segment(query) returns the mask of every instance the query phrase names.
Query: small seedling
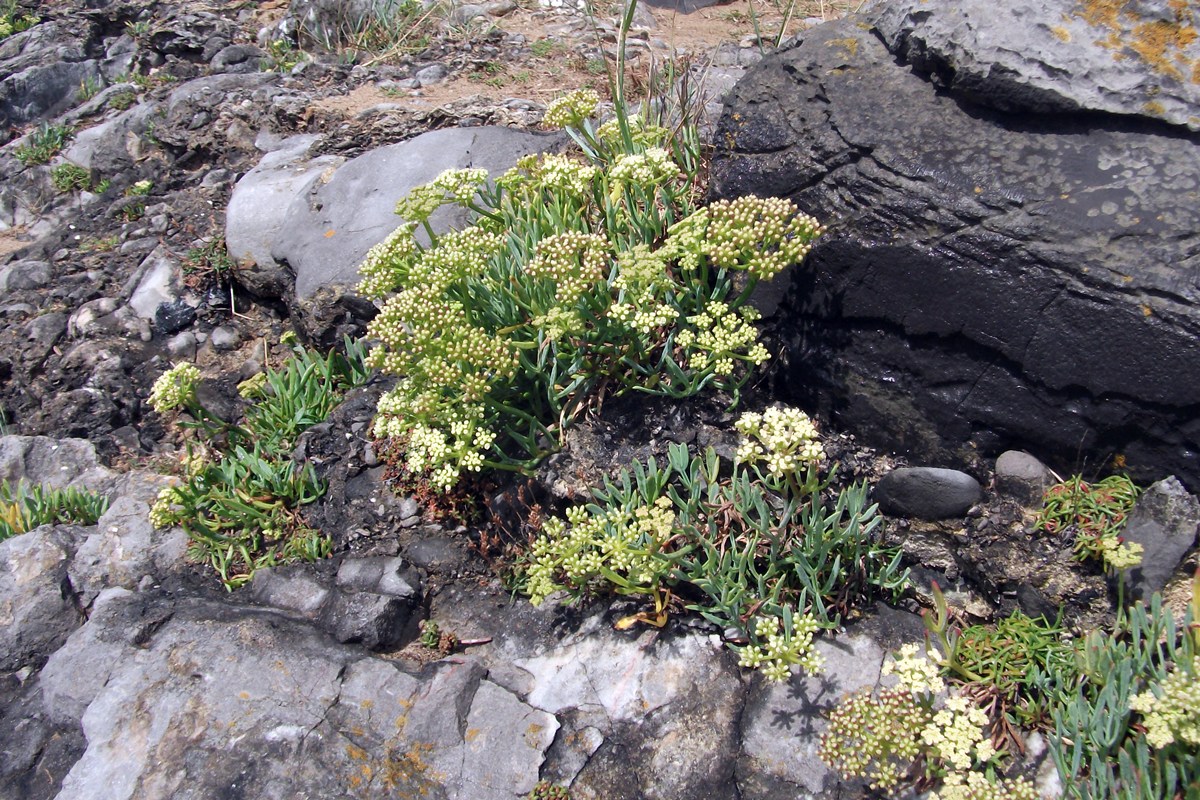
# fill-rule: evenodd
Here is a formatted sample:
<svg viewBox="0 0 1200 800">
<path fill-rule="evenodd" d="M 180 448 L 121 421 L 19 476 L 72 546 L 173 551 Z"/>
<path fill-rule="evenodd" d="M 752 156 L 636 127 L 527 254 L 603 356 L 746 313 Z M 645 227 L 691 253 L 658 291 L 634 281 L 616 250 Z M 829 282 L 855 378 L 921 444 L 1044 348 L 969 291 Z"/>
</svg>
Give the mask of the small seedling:
<svg viewBox="0 0 1200 800">
<path fill-rule="evenodd" d="M 98 94 L 103 87 L 103 83 L 98 77 L 88 77 L 81 81 L 77 97 L 81 102 L 85 102 Z"/>
<path fill-rule="evenodd" d="M 22 481 L 14 485 L 5 479 L 0 485 L 0 541 L 27 532 L 45 524 L 72 523 L 82 525 L 94 525 L 108 508 L 108 499 L 102 495 L 72 487 L 56 489 L 38 485 L 29 485 Z"/>
<path fill-rule="evenodd" d="M 81 166 L 68 162 L 54 166 L 50 175 L 52 185 L 58 192 L 65 193 L 90 190 L 91 186 L 90 172 Z"/>
<path fill-rule="evenodd" d="M 132 91 L 125 91 L 115 94 L 107 99 L 107 104 L 109 108 L 120 111 L 128 109 L 136 102 L 137 94 Z"/>
<path fill-rule="evenodd" d="M 74 131 L 68 126 L 48 123 L 44 123 L 29 135 L 27 143 L 14 150 L 13 155 L 26 167 L 46 163 L 63 149 Z"/>
</svg>

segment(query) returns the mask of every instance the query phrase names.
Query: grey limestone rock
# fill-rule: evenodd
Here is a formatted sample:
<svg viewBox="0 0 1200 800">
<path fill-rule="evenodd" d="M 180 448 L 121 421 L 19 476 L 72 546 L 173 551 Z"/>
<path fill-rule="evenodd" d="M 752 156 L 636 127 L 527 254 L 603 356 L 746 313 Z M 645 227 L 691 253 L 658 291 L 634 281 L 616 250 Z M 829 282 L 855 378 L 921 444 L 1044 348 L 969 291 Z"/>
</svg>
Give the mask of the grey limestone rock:
<svg viewBox="0 0 1200 800">
<path fill-rule="evenodd" d="M 1200 415 L 1195 412 L 1200 389 L 1200 208 L 1189 197 L 1200 185 L 1200 139 L 1186 128 L 1094 107 L 1071 113 L 1004 112 L 930 80 L 928 74 L 898 60 L 864 18 L 847 18 L 805 31 L 796 45 L 765 58 L 732 91 L 716 140 L 712 182 L 716 198 L 755 194 L 787 197 L 831 226 L 812 251 L 781 318 L 782 333 L 794 344 L 801 399 L 832 413 L 843 426 L 873 442 L 927 461 L 961 466 L 1018 446 L 1064 472 L 1080 457 L 1098 461 L 1123 452 L 1140 481 L 1176 474 L 1187 487 L 1200 487 Z M 928 17 L 956 14 L 961 4 L 932 0 L 919 4 L 912 27 Z M 1026 15 L 1010 21 L 1009 39 L 1034 24 Z M 1064 49 L 1090 46 L 1077 36 Z M 1008 4 L 993 4 L 997 15 L 1008 15 Z"/>
<path fill-rule="evenodd" d="M 1200 527 L 1200 501 L 1186 490 L 1176 478 L 1170 477 L 1152 485 L 1140 496 L 1128 519 L 1122 535 L 1127 541 L 1141 544 L 1143 548 L 1142 563 L 1129 571 L 1133 587 L 1138 596 L 1147 597 L 1154 592 L 1162 590 L 1181 562 L 1184 555 L 1195 545 Z"/>
<path fill-rule="evenodd" d="M 318 181 L 329 178 L 344 159 L 336 156 L 307 157 L 308 149 L 320 138 L 315 135 L 298 135 L 277 143 L 256 166 L 238 181 L 231 196 L 226 214 L 226 242 L 230 256 L 234 261 L 238 281 L 253 293 L 264 297 L 281 298 L 292 288 L 293 277 L 287 267 L 278 263 L 271 255 L 271 249 L 285 222 L 290 204 L 296 197 L 305 193 Z"/>
<path fill-rule="evenodd" d="M 1085 2 L 1081 0 L 1012 0 L 1004 3 L 976 0 L 932 4 L 925 0 L 902 0 L 880 4 L 869 16 L 891 51 L 923 71 L 927 71 L 956 94 L 1008 112 L 1069 112 L 1088 110 L 1159 119 L 1197 131 L 1200 127 L 1200 42 L 1191 11 L 1183 4 L 1160 0 L 1132 3 Z"/>
<path fill-rule="evenodd" d="M 873 497 L 885 514 L 933 520 L 963 516 L 970 507 L 982 499 L 982 487 L 973 477 L 957 470 L 923 467 L 897 468 L 884 476 L 875 487 Z"/>
</svg>

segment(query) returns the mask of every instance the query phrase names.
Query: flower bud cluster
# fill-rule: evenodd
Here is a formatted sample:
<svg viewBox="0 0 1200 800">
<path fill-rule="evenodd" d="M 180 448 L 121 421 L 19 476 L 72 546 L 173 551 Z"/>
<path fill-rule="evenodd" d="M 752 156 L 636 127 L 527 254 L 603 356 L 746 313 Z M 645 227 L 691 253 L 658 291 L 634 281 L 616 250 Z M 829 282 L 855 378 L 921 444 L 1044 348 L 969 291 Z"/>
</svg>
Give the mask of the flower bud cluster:
<svg viewBox="0 0 1200 800">
<path fill-rule="evenodd" d="M 763 345 L 757 341 L 759 332 L 753 323 L 759 319 L 759 313 L 749 305 L 733 312 L 725 302 L 715 301 L 709 303 L 700 313 L 686 317 L 692 328 L 681 331 L 676 338 L 676 342 L 688 351 L 688 368 L 702 373 L 708 371 L 720 376 L 728 376 L 733 373 L 736 360 L 748 361 L 758 366 L 769 359 L 769 354 Z"/>
<path fill-rule="evenodd" d="M 358 290 L 361 294 L 373 300 L 381 300 L 390 293 L 400 288 L 406 283 L 411 266 L 419 259 L 421 251 L 413 235 L 417 223 L 408 222 L 400 225 L 383 240 L 369 250 L 359 268 L 361 278 Z"/>
<path fill-rule="evenodd" d="M 464 230 L 447 233 L 439 238 L 437 247 L 424 252 L 419 260 L 411 268 L 408 283 L 419 284 L 431 292 L 443 293 L 465 279 L 483 273 L 488 260 L 500 252 L 504 246 L 504 239 L 496 233 L 485 231 L 477 227 L 471 227 Z"/>
<path fill-rule="evenodd" d="M 543 118 L 543 124 L 552 128 L 558 128 L 577 127 L 594 114 L 599 103 L 599 94 L 593 90 L 587 89 L 578 89 L 551 102 Z"/>
<path fill-rule="evenodd" d="M 659 328 L 673 324 L 679 317 L 678 308 L 660 300 L 663 292 L 676 286 L 668 274 L 665 255 L 660 251 L 651 251 L 649 245 L 639 244 L 632 249 L 618 254 L 618 272 L 611 285 L 620 292 L 621 302 L 614 303 L 609 309 L 608 316 L 643 334 L 649 334 Z"/>
<path fill-rule="evenodd" d="M 739 463 L 764 462 L 771 475 L 778 477 L 797 472 L 805 466 L 818 463 L 824 456 L 823 446 L 819 440 L 819 434 L 810 418 L 800 410 L 790 407 L 773 407 L 760 414 L 752 412 L 744 413 L 734 425 L 744 438 L 737 451 L 736 458 Z"/>
<path fill-rule="evenodd" d="M 584 331 L 585 325 L 583 318 L 577 309 L 554 306 L 544 314 L 534 318 L 531 323 L 534 327 L 544 331 L 547 338 L 551 340 L 560 340 L 569 336 L 578 334 Z"/>
<path fill-rule="evenodd" d="M 1163 748 L 1176 743 L 1192 748 L 1200 747 L 1200 655 L 1189 664 L 1182 664 L 1161 683 L 1133 697 L 1130 703 L 1130 709 L 1142 714 L 1148 742 L 1155 748 Z"/>
<path fill-rule="evenodd" d="M 931 719 L 931 713 L 908 692 L 903 690 L 882 690 L 874 697 L 868 688 L 846 696 L 831 713 L 827 730 L 822 737 L 819 752 L 821 759 L 848 779 L 864 778 L 874 790 L 887 790 L 895 787 L 905 780 L 912 763 L 921 752 L 919 735 Z"/>
<path fill-rule="evenodd" d="M 814 218 L 799 212 L 795 204 L 785 199 L 747 196 L 731 200 L 722 200 L 714 203 L 672 226 L 667 246 L 685 268 L 694 269 L 702 255 L 717 267 L 747 271 L 759 280 L 768 280 L 790 265 L 802 261 L 811 248 L 812 242 L 826 231 Z"/>
<path fill-rule="evenodd" d="M 760 616 L 755 624 L 753 640 L 757 642 L 746 646 L 740 650 L 739 666 L 760 669 L 766 679 L 776 683 L 785 681 L 790 676 L 790 668 L 794 665 L 811 674 L 819 673 L 823 664 L 823 659 L 814 647 L 813 636 L 820 626 L 815 618 L 808 614 L 793 617 L 789 630 L 777 616 Z"/>
<path fill-rule="evenodd" d="M 681 172 L 667 151 L 658 147 L 651 147 L 642 153 L 623 155 L 609 169 L 608 174 L 612 187 L 610 195 L 615 201 L 624 186 L 633 185 L 648 188 L 657 186 L 680 176 Z"/>
<path fill-rule="evenodd" d="M 633 511 L 618 509 L 592 512 L 582 505 L 568 509 L 566 521 L 552 517 L 543 525 L 543 534 L 531 548 L 532 561 L 526 573 L 528 593 L 533 604 L 538 605 L 550 594 L 564 588 L 583 589 L 602 575 L 619 577 L 626 591 L 651 591 L 667 567 L 655 556 L 672 534 L 676 518 L 669 498 L 659 497 L 653 504 L 640 506 Z"/>
<path fill-rule="evenodd" d="M 667 128 L 651 123 L 642 116 L 638 115 L 627 119 L 627 127 L 633 144 L 642 147 L 660 147 L 669 141 L 671 132 Z M 596 138 L 611 148 L 623 147 L 622 134 L 619 121 L 615 118 L 602 124 L 596 131 Z"/>
<path fill-rule="evenodd" d="M 552 280 L 556 285 L 555 302 L 563 306 L 572 306 L 584 294 L 607 276 L 608 254 L 608 245 L 605 238 L 595 234 L 569 232 L 548 236 L 538 243 L 535 257 L 525 269 L 531 277 Z"/>
<path fill-rule="evenodd" d="M 160 413 L 166 413 L 186 405 L 194 399 L 196 386 L 200 378 L 200 373 L 197 367 L 188 363 L 180 363 L 163 373 L 153 384 L 148 400 L 153 409 Z"/>
<path fill-rule="evenodd" d="M 530 171 L 533 184 L 545 189 L 562 191 L 580 198 L 590 193 L 594 182 L 599 172 L 597 167 L 581 163 L 563 155 L 544 155 Z"/>
<path fill-rule="evenodd" d="M 156 529 L 167 529 L 179 522 L 179 505 L 182 501 L 182 496 L 178 489 L 171 485 L 160 490 L 149 514 L 149 520 Z"/>
<path fill-rule="evenodd" d="M 434 211 L 443 205 L 454 204 L 465 206 L 470 203 L 477 191 L 487 181 L 487 171 L 482 169 L 451 169 L 443 172 L 430 183 L 413 188 L 408 195 L 397 203 L 395 213 L 407 221 L 418 223 L 427 221 Z"/>
</svg>

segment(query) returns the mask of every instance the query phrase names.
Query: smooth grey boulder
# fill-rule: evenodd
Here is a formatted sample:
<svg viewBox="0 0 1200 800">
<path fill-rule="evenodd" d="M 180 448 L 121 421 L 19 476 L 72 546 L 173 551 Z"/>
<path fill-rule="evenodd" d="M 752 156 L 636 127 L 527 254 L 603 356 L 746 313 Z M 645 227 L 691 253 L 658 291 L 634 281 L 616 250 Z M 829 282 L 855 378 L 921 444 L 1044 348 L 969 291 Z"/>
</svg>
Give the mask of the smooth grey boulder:
<svg viewBox="0 0 1200 800">
<path fill-rule="evenodd" d="M 994 471 L 996 491 L 1006 494 L 1026 504 L 1036 504 L 1040 506 L 1044 492 L 1053 482 L 1053 474 L 1040 460 L 1026 452 L 1009 450 L 1003 453 L 997 458 Z"/>
<path fill-rule="evenodd" d="M 780 313 L 780 334 L 793 346 L 792 371 L 785 379 L 799 396 L 869 442 L 930 462 L 965 467 L 1006 449 L 1023 448 L 1063 473 L 1083 459 L 1095 464 L 1122 452 L 1138 481 L 1174 474 L 1188 487 L 1200 487 L 1200 208 L 1191 195 L 1200 188 L 1200 135 L 1158 120 L 1088 109 L 1077 114 L 998 111 L 941 85 L 891 52 L 867 20 L 855 16 L 807 30 L 794 47 L 774 53 L 750 70 L 732 92 L 716 140 L 711 182 L 716 199 L 753 194 L 787 197 L 831 226 L 795 278 L 790 302 Z M 930 0 L 917 12 L 922 18 L 955 13 L 957 2 Z M 1091 46 L 1077 37 L 1063 49 Z"/>
<path fill-rule="evenodd" d="M 293 201 L 271 252 L 275 261 L 287 264 L 295 275 L 294 306 L 298 323 L 313 340 L 332 345 L 344 332 L 336 326 L 349 313 L 354 319 L 370 318 L 375 306 L 353 293 L 359 279 L 358 267 L 368 250 L 397 228 L 402 220 L 394 214 L 395 204 L 412 188 L 430 182 L 446 169 L 476 167 L 498 174 L 514 166 L 519 157 L 551 148 L 561 138 L 496 127 L 434 130 L 405 142 L 380 148 L 341 165 L 328 181 L 319 182 Z M 442 231 L 466 221 L 464 209 L 442 208 L 430 219 L 435 231 Z"/>
<path fill-rule="evenodd" d="M 338 156 L 321 156 L 308 159 L 307 152 L 320 137 L 313 135 L 297 135 L 278 142 L 235 186 L 226 211 L 225 239 L 229 254 L 235 263 L 234 271 L 239 283 L 258 296 L 281 299 L 292 287 L 293 277 L 290 270 L 272 257 L 271 250 L 283 227 L 292 201 L 309 190 L 316 181 L 327 180 L 345 159 Z"/>
<path fill-rule="evenodd" d="M 1195 545 L 1200 527 L 1200 500 L 1188 492 L 1176 478 L 1170 477 L 1152 485 L 1139 497 L 1122 533 L 1123 539 L 1143 545 L 1142 563 L 1128 572 L 1136 596 L 1145 597 L 1163 589 L 1178 567 L 1187 551 Z"/>
<path fill-rule="evenodd" d="M 1080 2 L 1076 0 L 1011 0 L 1000 4 L 991 0 L 964 0 L 936 5 L 924 0 L 899 0 L 883 4 L 868 15 L 890 50 L 958 95 L 997 109 L 1014 112 L 1072 112 L 1086 110 L 1155 118 L 1196 131 L 1200 130 L 1200 46 L 1193 11 L 1185 4 L 1163 0 L 1147 0 L 1137 3 Z"/>
<path fill-rule="evenodd" d="M 883 513 L 894 516 L 935 520 L 963 516 L 983 495 L 981 486 L 973 477 L 957 470 L 925 467 L 906 467 L 896 469 L 884 476 L 874 488 L 873 497 Z"/>
</svg>

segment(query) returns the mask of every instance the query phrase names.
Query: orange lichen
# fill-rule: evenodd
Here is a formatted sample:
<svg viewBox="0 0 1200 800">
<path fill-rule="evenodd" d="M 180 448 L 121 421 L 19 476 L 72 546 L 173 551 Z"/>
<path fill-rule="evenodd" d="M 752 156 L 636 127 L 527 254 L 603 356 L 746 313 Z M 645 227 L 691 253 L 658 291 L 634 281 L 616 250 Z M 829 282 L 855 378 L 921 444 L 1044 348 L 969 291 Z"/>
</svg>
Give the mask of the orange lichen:
<svg viewBox="0 0 1200 800">
<path fill-rule="evenodd" d="M 1182 81 L 1184 76 L 1176 62 L 1188 61 L 1181 52 L 1198 37 L 1194 28 L 1163 20 L 1140 24 L 1134 27 L 1133 36 L 1128 46 L 1139 55 L 1143 61 L 1159 72 Z"/>
<path fill-rule="evenodd" d="M 1070 42 L 1072 37 L 1070 31 L 1064 26 L 1055 26 L 1050 28 L 1053 35 L 1064 43 Z"/>
<path fill-rule="evenodd" d="M 1181 81 L 1187 80 L 1200 85 L 1200 60 L 1189 56 L 1186 51 L 1200 36 L 1194 25 L 1194 15 L 1187 0 L 1169 0 L 1168 4 L 1174 15 L 1174 20 L 1161 19 L 1147 20 L 1121 0 L 1078 0 L 1077 9 L 1080 17 L 1090 25 L 1108 29 L 1109 33 L 1097 41 L 1099 45 L 1113 51 L 1113 59 L 1122 60 L 1130 50 L 1144 63 L 1160 74 Z"/>
</svg>

